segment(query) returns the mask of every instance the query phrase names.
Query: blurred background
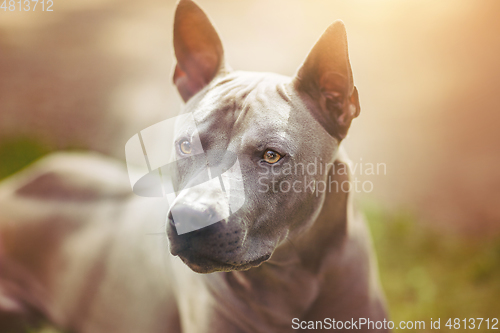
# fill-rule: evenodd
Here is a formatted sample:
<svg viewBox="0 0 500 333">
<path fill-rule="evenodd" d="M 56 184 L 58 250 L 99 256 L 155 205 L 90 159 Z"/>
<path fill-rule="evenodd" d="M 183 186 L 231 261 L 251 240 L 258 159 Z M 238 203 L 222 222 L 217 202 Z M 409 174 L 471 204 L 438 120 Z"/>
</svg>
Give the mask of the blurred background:
<svg viewBox="0 0 500 333">
<path fill-rule="evenodd" d="M 347 27 L 351 61 L 355 82 L 360 93 L 361 115 L 354 122 L 345 144 L 353 163 L 385 163 L 386 174 L 356 176 L 373 183 L 373 192 L 358 196 L 358 203 L 367 214 L 378 253 L 382 280 L 394 320 L 407 320 L 452 317 L 498 317 L 500 310 L 500 139 L 500 2 L 495 0 L 341 0 L 197 0 L 217 27 L 224 44 L 227 60 L 234 69 L 275 72 L 292 76 L 321 34 L 335 19 L 342 19 Z M 171 81 L 173 65 L 172 30 L 175 0 L 54 0 L 53 12 L 0 11 L 0 178 L 4 178 L 49 152 L 64 149 L 94 150 L 124 160 L 124 142 L 145 127 L 174 115 L 180 110 L 181 100 Z"/>
</svg>

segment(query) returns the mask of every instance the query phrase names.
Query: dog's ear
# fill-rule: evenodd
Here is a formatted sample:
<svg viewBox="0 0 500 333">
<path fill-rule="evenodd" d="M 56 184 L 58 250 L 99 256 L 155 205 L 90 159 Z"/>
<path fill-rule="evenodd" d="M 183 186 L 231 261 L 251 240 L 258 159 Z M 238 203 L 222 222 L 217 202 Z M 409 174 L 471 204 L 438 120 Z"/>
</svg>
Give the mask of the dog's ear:
<svg viewBox="0 0 500 333">
<path fill-rule="evenodd" d="M 218 73 L 225 69 L 223 49 L 221 41 L 215 29 L 206 14 L 192 0 L 181 0 L 178 4 L 175 15 L 174 24 L 174 46 L 177 62 L 174 73 L 173 80 L 178 90 L 184 101 L 187 101 L 210 82 Z"/>
<path fill-rule="evenodd" d="M 310 52 L 305 61 L 299 69 L 295 78 L 295 84 L 297 89 L 308 94 L 319 103 L 319 110 L 313 110 L 313 115 L 331 135 L 341 140 L 346 136 L 352 120 L 359 115 L 360 109 L 357 89 L 353 84 L 353 79 L 348 56 L 347 38 L 345 27 L 342 21 L 338 20 L 333 23 L 323 34 Z"/>
</svg>

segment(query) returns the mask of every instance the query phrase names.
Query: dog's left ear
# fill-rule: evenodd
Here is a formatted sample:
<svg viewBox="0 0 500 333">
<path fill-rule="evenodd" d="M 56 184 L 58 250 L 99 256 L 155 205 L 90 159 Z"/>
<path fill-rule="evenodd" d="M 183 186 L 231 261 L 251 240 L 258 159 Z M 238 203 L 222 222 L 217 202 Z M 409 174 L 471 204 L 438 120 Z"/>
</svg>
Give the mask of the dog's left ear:
<svg viewBox="0 0 500 333">
<path fill-rule="evenodd" d="M 354 85 L 348 54 L 347 39 L 345 27 L 342 21 L 338 20 L 333 23 L 323 34 L 312 49 L 295 77 L 295 84 L 297 89 L 308 94 L 319 103 L 319 110 L 313 110 L 313 114 L 316 118 L 330 134 L 340 140 L 344 139 L 350 126 L 352 120 L 359 115 L 360 109 L 357 89 Z"/>
<path fill-rule="evenodd" d="M 215 29 L 207 16 L 197 4 L 190 0 L 180 0 L 176 10 L 174 22 L 174 47 L 177 60 L 173 80 L 180 94 L 185 102 L 187 101 L 210 82 L 219 73 L 226 68 L 224 61 L 224 54 L 221 41 Z"/>
</svg>

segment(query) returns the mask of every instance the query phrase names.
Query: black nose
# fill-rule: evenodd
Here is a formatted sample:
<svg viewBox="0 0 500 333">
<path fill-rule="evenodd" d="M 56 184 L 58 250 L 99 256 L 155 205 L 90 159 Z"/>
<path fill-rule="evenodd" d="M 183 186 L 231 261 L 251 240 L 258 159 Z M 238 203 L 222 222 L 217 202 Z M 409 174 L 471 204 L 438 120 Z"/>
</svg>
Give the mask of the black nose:
<svg viewBox="0 0 500 333">
<path fill-rule="evenodd" d="M 170 227 L 171 227 L 175 230 L 176 230 L 175 228 L 175 224 L 173 220 L 173 217 L 171 211 L 169 211 L 168 215 L 168 219 Z"/>
<path fill-rule="evenodd" d="M 182 204 L 177 204 L 172 207 L 168 216 L 168 220 L 167 232 L 170 243 L 170 250 L 173 255 L 177 255 L 182 252 L 186 253 L 187 250 L 195 251 L 199 248 L 205 246 L 213 247 L 207 243 L 219 238 L 213 237 L 223 231 L 224 227 L 219 223 L 207 223 L 211 217 L 216 216 L 210 209 L 198 210 L 188 205 Z M 179 230 L 186 230 L 186 223 L 191 231 L 179 234 Z"/>
<path fill-rule="evenodd" d="M 181 229 L 186 229 L 186 227 L 192 230 L 197 230 L 205 227 L 210 224 L 209 222 L 213 215 L 208 208 L 203 210 L 197 209 L 184 204 L 175 204 L 171 209 L 169 215 L 169 220 L 171 225 L 177 233 L 177 227 L 183 227 Z"/>
</svg>

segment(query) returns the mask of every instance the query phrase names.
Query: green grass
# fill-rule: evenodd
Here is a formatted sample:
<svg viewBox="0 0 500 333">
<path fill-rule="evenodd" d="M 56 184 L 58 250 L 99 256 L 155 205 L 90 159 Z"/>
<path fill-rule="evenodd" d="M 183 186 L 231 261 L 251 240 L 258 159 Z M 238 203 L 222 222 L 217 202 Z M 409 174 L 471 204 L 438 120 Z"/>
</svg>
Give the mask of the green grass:
<svg viewBox="0 0 500 333">
<path fill-rule="evenodd" d="M 420 223 L 412 214 L 403 212 L 393 213 L 385 212 L 375 208 L 367 208 L 366 212 L 378 257 L 381 281 L 386 294 L 392 320 L 397 323 L 402 320 L 424 320 L 427 324 L 431 318 L 441 318 L 441 331 L 450 330 L 444 325 L 449 318 L 500 318 L 500 237 L 474 238 L 435 230 L 429 225 Z"/>
<path fill-rule="evenodd" d="M 12 174 L 28 165 L 34 161 L 54 150 L 49 145 L 43 144 L 38 141 L 29 138 L 21 137 L 23 138 L 7 139 L 2 139 L 0 142 L 0 180 Z"/>
<path fill-rule="evenodd" d="M 492 237 L 480 239 L 435 230 L 427 224 L 421 223 L 413 214 L 401 211 L 397 212 L 385 211 L 373 205 L 365 205 L 365 212 L 371 229 L 378 258 L 381 281 L 386 294 L 392 320 L 397 323 L 402 320 L 424 320 L 427 326 L 430 319 L 441 318 L 441 331 L 449 330 L 445 325 L 447 318 L 500 318 L 500 237 Z M 53 150 L 51 147 L 26 138 L 0 142 L 0 179 L 13 173 Z M 49 327 L 36 331 L 30 330 L 29 333 L 58 333 Z M 485 330 L 474 330 L 480 332 Z"/>
</svg>

